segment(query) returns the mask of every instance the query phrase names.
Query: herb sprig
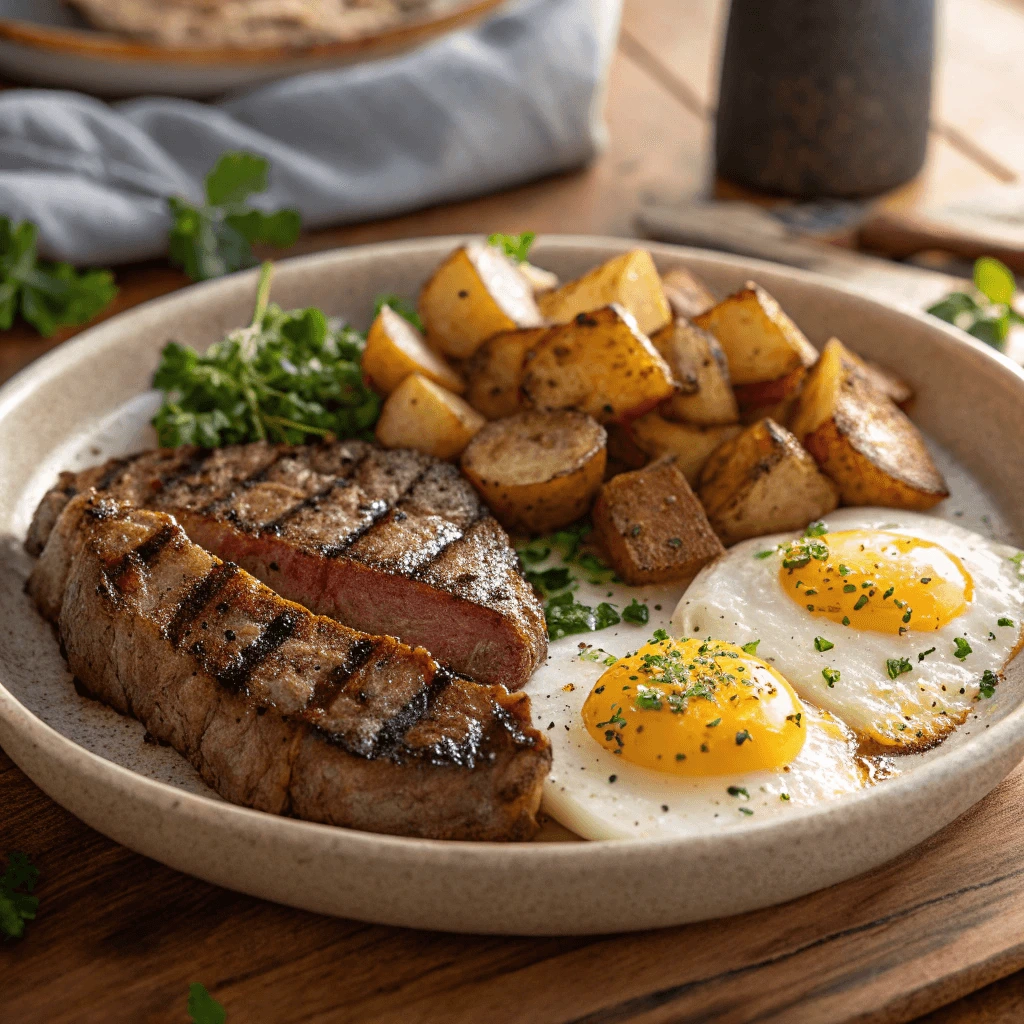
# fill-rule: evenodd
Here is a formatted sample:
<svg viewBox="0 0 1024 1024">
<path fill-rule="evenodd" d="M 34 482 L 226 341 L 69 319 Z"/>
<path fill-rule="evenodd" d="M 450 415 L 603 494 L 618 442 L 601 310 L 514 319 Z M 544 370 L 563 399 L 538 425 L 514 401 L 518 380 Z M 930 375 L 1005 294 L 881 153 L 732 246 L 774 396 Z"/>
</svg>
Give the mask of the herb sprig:
<svg viewBox="0 0 1024 1024">
<path fill-rule="evenodd" d="M 534 232 L 525 232 L 518 234 L 508 234 L 494 233 L 487 238 L 488 244 L 500 248 L 516 263 L 522 263 L 526 261 L 536 236 Z"/>
<path fill-rule="evenodd" d="M 168 204 L 172 219 L 169 239 L 169 259 L 196 282 L 257 265 L 252 246 L 256 244 L 285 247 L 295 243 L 301 229 L 301 219 L 298 211 L 287 209 L 267 213 L 248 205 L 250 197 L 267 189 L 270 162 L 265 159 L 248 152 L 225 152 L 204 180 L 205 203 L 197 206 L 180 197 L 169 197 Z"/>
<path fill-rule="evenodd" d="M 0 931 L 6 940 L 17 939 L 24 934 L 25 922 L 35 919 L 39 901 L 32 893 L 39 876 L 39 872 L 26 855 L 19 852 L 10 852 L 6 869 L 0 877 Z"/>
<path fill-rule="evenodd" d="M 207 447 L 265 439 L 295 444 L 314 438 L 349 437 L 369 438 L 380 409 L 380 398 L 364 384 L 360 362 L 364 344 L 362 337 L 351 328 L 331 326 L 323 312 L 313 307 L 288 312 L 268 301 L 272 268 L 267 262 L 260 277 L 254 314 L 250 326 L 236 330 L 202 354 L 173 341 L 164 348 L 154 379 L 154 387 L 164 392 L 164 402 L 153 420 L 161 447 L 195 444 Z"/>
<path fill-rule="evenodd" d="M 18 313 L 43 336 L 50 337 L 62 326 L 77 326 L 88 322 L 111 302 L 118 292 L 111 272 L 106 270 L 76 271 L 70 264 L 40 260 L 37 253 L 37 226 L 26 221 L 15 224 L 8 217 L 0 217 L 0 330 L 10 329 Z"/>
<path fill-rule="evenodd" d="M 928 313 L 964 330 L 973 336 L 999 350 L 1003 350 L 1011 326 L 1024 324 L 1024 317 L 1017 313 L 1012 304 L 1016 290 L 1016 281 L 1013 273 L 1003 262 L 991 257 L 981 257 L 975 262 L 973 274 L 974 292 L 954 292 L 927 309 Z"/>
</svg>

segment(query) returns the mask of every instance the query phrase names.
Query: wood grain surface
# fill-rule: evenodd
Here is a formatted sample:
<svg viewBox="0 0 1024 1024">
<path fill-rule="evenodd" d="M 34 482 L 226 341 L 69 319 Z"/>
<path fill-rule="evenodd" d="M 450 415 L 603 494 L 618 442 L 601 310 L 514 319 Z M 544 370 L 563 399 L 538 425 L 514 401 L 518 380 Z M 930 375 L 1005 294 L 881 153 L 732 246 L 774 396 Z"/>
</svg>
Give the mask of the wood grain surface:
<svg viewBox="0 0 1024 1024">
<path fill-rule="evenodd" d="M 1024 1018 L 1024 950 L 1024 840 L 1019 823 L 1024 788 L 1024 769 L 1019 769 L 991 796 L 932 840 L 879 871 L 780 908 L 702 925 L 626 937 L 514 939 L 427 934 L 318 917 L 221 890 L 137 856 L 91 831 L 44 796 L 0 752 L 0 852 L 24 849 L 41 868 L 40 913 L 21 942 L 0 946 L 0 1023 L 184 1022 L 188 983 L 200 980 L 227 1006 L 229 1024 L 503 1022 L 602 1024 L 706 1021 L 805 1024 L 920 1020 L 920 1024 L 1011 1024 Z M 464 231 L 526 230 L 632 235 L 636 214 L 650 201 L 665 203 L 710 191 L 708 145 L 725 0 L 627 0 L 608 96 L 609 146 L 592 167 L 494 196 L 379 222 L 308 234 L 294 248 L 301 252 L 382 239 Z M 939 99 L 927 166 L 919 179 L 879 201 L 887 210 L 917 210 L 980 189 L 1015 182 L 1024 169 L 1023 0 L 948 0 L 943 6 L 943 52 L 937 80 Z M 161 264 L 120 268 L 117 311 L 180 286 L 185 279 Z M 17 328 L 0 336 L 0 382 L 58 342 Z M 714 878 L 672 880 L 674 884 L 713 886 Z"/>
</svg>

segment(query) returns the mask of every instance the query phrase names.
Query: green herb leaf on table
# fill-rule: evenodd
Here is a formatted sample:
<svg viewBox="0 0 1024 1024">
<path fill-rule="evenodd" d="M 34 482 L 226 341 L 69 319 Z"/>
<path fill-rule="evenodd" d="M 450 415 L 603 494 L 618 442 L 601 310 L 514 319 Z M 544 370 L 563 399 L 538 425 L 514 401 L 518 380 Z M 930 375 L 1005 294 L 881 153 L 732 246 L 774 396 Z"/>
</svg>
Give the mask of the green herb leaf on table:
<svg viewBox="0 0 1024 1024">
<path fill-rule="evenodd" d="M 110 303 L 118 293 L 111 272 L 104 270 L 76 271 L 70 264 L 39 260 L 37 253 L 37 227 L 29 222 L 14 223 L 8 218 L 0 216 L 0 330 L 10 329 L 18 314 L 44 336 L 50 336 L 63 326 L 77 326 L 88 322 Z"/>
<path fill-rule="evenodd" d="M 39 902 L 37 897 L 31 895 L 39 876 L 39 872 L 26 855 L 16 851 L 10 853 L 6 868 L 0 878 L 0 931 L 6 940 L 17 939 L 23 935 L 26 921 L 35 919 Z"/>
<path fill-rule="evenodd" d="M 524 232 L 520 234 L 509 234 L 493 233 L 488 238 L 488 244 L 502 249 L 514 262 L 521 263 L 526 261 L 536 236 L 534 232 Z"/>
<path fill-rule="evenodd" d="M 1012 271 L 1000 261 L 991 257 L 981 257 L 975 261 L 973 276 L 975 287 L 992 303 L 998 305 L 1010 305 L 1016 290 L 1016 282 Z"/>
<path fill-rule="evenodd" d="M 153 420 L 161 447 L 176 447 L 189 444 L 211 447 L 266 439 L 294 444 L 329 436 L 370 439 L 382 401 L 362 380 L 361 361 L 364 339 L 351 328 L 333 326 L 318 308 L 286 311 L 268 301 L 272 266 L 267 262 L 260 277 L 255 313 L 250 325 L 232 332 L 202 355 L 173 341 L 164 348 L 154 379 L 154 387 L 164 392 L 164 401 Z"/>
<path fill-rule="evenodd" d="M 999 350 L 1003 350 L 1011 325 L 1024 323 L 1024 319 L 1013 308 L 1012 304 L 1016 289 L 1016 282 L 1012 271 L 1001 262 L 991 257 L 982 257 L 975 262 L 973 278 L 976 293 L 954 292 L 927 309 L 928 313 L 962 329 L 973 336 Z"/>
<path fill-rule="evenodd" d="M 247 206 L 247 200 L 253 195 L 266 190 L 270 165 L 264 158 L 246 152 L 229 152 L 222 155 L 205 180 L 205 204 L 197 206 L 179 197 L 168 198 L 168 204 L 172 219 L 169 240 L 169 256 L 172 263 L 180 267 L 196 282 L 257 265 L 252 246 L 258 244 L 285 247 L 295 242 L 301 229 L 301 218 L 297 211 L 287 209 L 269 213 Z"/>
<path fill-rule="evenodd" d="M 187 1011 L 192 1020 L 193 1024 L 225 1024 L 226 1018 L 226 1013 L 222 1005 L 210 996 L 204 985 L 198 983 L 194 983 L 189 986 L 189 994 L 187 1006 Z"/>
</svg>

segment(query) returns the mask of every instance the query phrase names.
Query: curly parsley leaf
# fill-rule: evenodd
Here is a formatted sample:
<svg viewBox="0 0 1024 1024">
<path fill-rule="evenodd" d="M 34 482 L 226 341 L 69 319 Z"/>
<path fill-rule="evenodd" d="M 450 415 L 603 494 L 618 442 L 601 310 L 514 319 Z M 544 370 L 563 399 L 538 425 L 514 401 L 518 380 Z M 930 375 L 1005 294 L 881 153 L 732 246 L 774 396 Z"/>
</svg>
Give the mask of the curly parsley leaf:
<svg viewBox="0 0 1024 1024">
<path fill-rule="evenodd" d="M 954 292 L 927 309 L 928 313 L 956 326 L 1000 351 L 1004 349 L 1011 325 L 1024 323 L 1024 319 L 1015 311 L 1012 304 L 1016 289 L 1016 282 L 1012 271 L 1000 261 L 991 257 L 981 257 L 975 263 L 973 276 L 975 293 Z"/>
<path fill-rule="evenodd" d="M 957 637 L 954 640 L 954 656 L 958 659 L 962 661 L 972 653 L 972 648 L 966 639 L 967 638 Z"/>
<path fill-rule="evenodd" d="M 646 624 L 649 620 L 649 610 L 646 604 L 643 604 L 634 597 L 629 605 L 622 611 L 622 618 L 624 621 L 636 624 Z"/>
<path fill-rule="evenodd" d="M 361 362 L 364 341 L 356 331 L 331 325 L 319 308 L 286 311 L 268 301 L 272 266 L 267 262 L 261 275 L 252 324 L 232 332 L 202 354 L 172 341 L 164 349 L 154 377 L 154 387 L 164 392 L 164 401 L 153 420 L 161 447 L 191 444 L 209 447 L 267 439 L 298 445 L 312 437 L 371 438 L 382 400 L 363 382 Z"/>
<path fill-rule="evenodd" d="M 225 1024 L 226 1013 L 222 1005 L 210 996 L 204 985 L 197 983 L 192 983 L 189 987 L 189 994 L 187 1006 L 187 1011 L 192 1020 L 193 1024 Z"/>
<path fill-rule="evenodd" d="M 242 152 L 224 153 L 205 179 L 205 203 L 197 206 L 179 197 L 169 197 L 168 204 L 172 219 L 169 239 L 169 259 L 195 281 L 204 280 L 257 265 L 252 246 L 257 244 L 284 247 L 295 243 L 301 229 L 301 218 L 297 211 L 287 209 L 268 213 L 249 206 L 246 201 L 253 195 L 266 190 L 269 170 L 269 161 L 254 154 Z"/>
<path fill-rule="evenodd" d="M 888 678 L 894 680 L 900 675 L 912 671 L 912 666 L 909 660 L 905 658 L 896 659 L 891 658 L 886 661 Z"/>
<path fill-rule="evenodd" d="M 514 262 L 521 263 L 526 261 L 536 236 L 534 232 L 524 232 L 520 234 L 509 234 L 493 233 L 488 238 L 488 244 L 502 249 Z"/>
<path fill-rule="evenodd" d="M 983 674 L 982 679 L 979 685 L 979 697 L 987 699 L 994 696 L 999 679 L 997 675 L 991 670 L 986 669 Z"/>
<path fill-rule="evenodd" d="M 550 599 L 545 606 L 545 615 L 550 639 L 555 640 L 571 634 L 601 630 L 622 621 L 613 607 L 605 602 L 600 603 L 596 609 L 578 602 L 571 591 L 566 592 Z"/>
<path fill-rule="evenodd" d="M 10 853 L 6 869 L 0 877 L 0 931 L 6 940 L 19 938 L 23 935 L 26 921 L 35 919 L 39 901 L 37 897 L 31 895 L 39 876 L 39 872 L 26 855 L 16 851 Z"/>
<path fill-rule="evenodd" d="M 29 222 L 13 223 L 9 218 L 0 216 L 0 330 L 10 329 L 18 313 L 43 336 L 50 336 L 63 326 L 77 326 L 88 322 L 111 302 L 118 292 L 111 272 L 104 270 L 76 271 L 70 264 L 40 260 L 37 254 L 37 227 Z"/>
</svg>

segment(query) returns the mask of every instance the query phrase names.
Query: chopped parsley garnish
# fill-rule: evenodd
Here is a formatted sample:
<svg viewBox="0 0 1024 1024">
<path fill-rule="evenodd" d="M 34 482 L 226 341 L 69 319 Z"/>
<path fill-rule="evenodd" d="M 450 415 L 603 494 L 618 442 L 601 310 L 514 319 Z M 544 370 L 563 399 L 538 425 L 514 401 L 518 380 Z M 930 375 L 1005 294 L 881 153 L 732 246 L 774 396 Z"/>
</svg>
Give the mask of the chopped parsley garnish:
<svg viewBox="0 0 1024 1024">
<path fill-rule="evenodd" d="M 752 738 L 748 730 L 744 729 L 737 732 L 736 734 L 735 741 L 737 746 L 741 746 L 745 742 L 752 739 Z"/>
<path fill-rule="evenodd" d="M 709 728 L 717 727 L 722 721 L 721 716 L 715 719 L 706 723 L 706 727 Z"/>
<path fill-rule="evenodd" d="M 834 687 L 834 684 L 840 680 L 841 676 L 841 671 L 830 667 L 827 667 L 821 671 L 823 677 L 830 688 Z"/>
<path fill-rule="evenodd" d="M 893 595 L 895 589 L 894 586 L 890 586 L 883 594 L 882 597 L 883 601 Z M 903 602 L 897 600 L 893 603 L 898 607 L 903 607 Z"/>
<path fill-rule="evenodd" d="M 749 794 L 746 788 L 733 785 L 730 785 L 727 789 L 728 794 L 735 797 L 741 796 L 749 800 Z"/>
<path fill-rule="evenodd" d="M 757 559 L 762 560 L 770 557 L 776 553 L 776 549 L 769 549 L 757 552 L 754 557 Z"/>
<path fill-rule="evenodd" d="M 600 663 L 608 667 L 616 664 L 619 659 L 600 648 L 591 648 L 581 645 L 585 648 L 580 651 L 579 658 L 584 661 Z M 604 688 L 602 685 L 596 692 L 603 692 Z M 632 675 L 630 679 L 636 679 Z"/>
<path fill-rule="evenodd" d="M 225 1024 L 226 1014 L 222 1005 L 211 997 L 205 987 L 198 983 L 192 983 L 189 988 L 189 996 L 187 1006 L 187 1011 L 192 1020 L 193 1024 Z"/>
<path fill-rule="evenodd" d="M 965 638 L 958 637 L 954 639 L 954 653 L 955 657 L 962 661 L 972 652 L 972 648 Z"/>
<path fill-rule="evenodd" d="M 996 674 L 990 670 L 985 670 L 983 674 L 981 682 L 979 685 L 979 697 L 984 698 L 990 698 L 994 695 L 996 686 L 999 680 Z"/>
<path fill-rule="evenodd" d="M 620 622 L 620 617 L 613 607 L 604 601 L 595 609 L 576 601 L 572 591 L 566 591 L 552 598 L 546 604 L 544 610 L 550 638 L 556 640 L 568 635 L 585 632 L 598 631 Z"/>
<path fill-rule="evenodd" d="M 526 261 L 531 247 L 536 237 L 534 232 L 525 232 L 518 234 L 510 234 L 494 233 L 487 238 L 488 244 L 502 249 L 508 257 L 518 264 Z"/>
<path fill-rule="evenodd" d="M 555 567 L 540 572 L 534 571 L 528 571 L 524 573 L 526 579 L 544 596 L 563 590 L 568 587 L 572 581 L 570 570 L 566 567 Z"/>
<path fill-rule="evenodd" d="M 784 792 L 780 794 L 780 800 L 785 801 L 790 801 L 790 794 Z"/>
<path fill-rule="evenodd" d="M 611 715 L 610 719 L 604 722 L 599 722 L 595 725 L 599 728 L 606 726 L 611 726 L 624 727 L 627 723 L 625 719 L 621 716 L 622 706 L 614 703 L 611 707 Z"/>
<path fill-rule="evenodd" d="M 622 611 L 622 620 L 636 624 L 646 624 L 649 619 L 649 611 L 646 605 L 633 598 L 632 602 Z"/>
<path fill-rule="evenodd" d="M 918 661 L 921 662 L 925 659 L 925 657 L 935 652 L 936 648 L 932 647 L 918 654 Z"/>
<path fill-rule="evenodd" d="M 1002 617 L 997 621 L 997 625 L 1001 627 L 1011 627 L 1015 624 L 1013 619 L 1006 617 Z"/>
<path fill-rule="evenodd" d="M 280 247 L 292 245 L 297 239 L 301 228 L 301 219 L 298 211 L 287 209 L 266 213 L 249 205 L 248 200 L 253 194 L 265 191 L 268 183 L 269 161 L 248 152 L 228 152 L 223 154 L 205 179 L 205 202 L 197 206 L 182 198 L 172 197 L 167 200 L 172 220 L 169 239 L 169 260 L 196 282 L 257 265 L 252 244 L 262 244 Z"/>
<path fill-rule="evenodd" d="M 660 628 L 655 630 L 653 634 L 653 641 L 664 641 L 669 639 L 669 635 L 666 630 Z"/>
<path fill-rule="evenodd" d="M 868 602 L 868 596 L 863 594 L 858 598 L 858 599 L 854 606 L 854 610 L 859 610 L 863 608 Z"/>
<path fill-rule="evenodd" d="M 759 638 L 758 640 L 754 640 L 742 645 L 742 650 L 749 655 L 756 655 L 758 646 L 760 642 Z"/>
<path fill-rule="evenodd" d="M 1008 560 L 1017 567 L 1019 577 L 1024 579 L 1024 550 L 1011 557 Z"/>
<path fill-rule="evenodd" d="M 825 652 L 834 648 L 835 644 L 820 636 L 816 636 L 814 640 L 814 646 L 817 652 Z"/>
<path fill-rule="evenodd" d="M 798 712 L 797 713 L 785 716 L 787 721 L 793 721 L 797 727 L 800 727 L 802 718 L 802 713 Z"/>
<path fill-rule="evenodd" d="M 900 675 L 912 671 L 912 666 L 909 660 L 905 658 L 896 659 L 890 658 L 886 662 L 888 677 L 894 681 Z"/>
<path fill-rule="evenodd" d="M 920 580 L 921 583 L 926 585 L 930 583 L 932 579 L 931 577 L 921 577 Z"/>
<path fill-rule="evenodd" d="M 298 444 L 313 438 L 371 438 L 382 400 L 363 382 L 361 360 L 364 343 L 360 334 L 348 328 L 331 326 L 323 312 L 314 307 L 288 311 L 268 302 L 272 264 L 265 264 L 260 278 L 252 324 L 233 331 L 202 354 L 173 341 L 165 345 L 152 383 L 165 394 L 163 404 L 152 420 L 161 448 L 193 444 L 208 448 L 261 440 Z"/>
<path fill-rule="evenodd" d="M 26 855 L 20 852 L 12 851 L 9 855 L 6 869 L 0 877 L 0 931 L 6 940 L 19 938 L 23 935 L 26 921 L 35 919 L 39 901 L 37 897 L 31 895 L 39 876 L 39 872 Z"/>
<path fill-rule="evenodd" d="M 812 559 L 826 561 L 830 551 L 825 543 L 810 536 L 803 539 L 783 546 L 783 567 L 791 569 L 805 567 Z"/>
<path fill-rule="evenodd" d="M 845 584 L 843 588 L 843 593 L 851 593 L 856 592 L 856 584 Z"/>
<path fill-rule="evenodd" d="M 843 577 L 848 575 L 852 572 L 848 567 L 841 563 L 838 568 L 839 575 Z"/>
<path fill-rule="evenodd" d="M 754 811 L 748 807 L 742 806 L 738 808 L 739 812 L 749 816 L 754 814 Z"/>
<path fill-rule="evenodd" d="M 677 537 L 672 537 L 667 540 L 668 545 L 676 549 L 680 548 L 682 546 L 682 542 L 681 538 Z"/>
<path fill-rule="evenodd" d="M 633 699 L 636 707 L 640 710 L 660 710 L 663 706 L 663 694 L 658 690 L 640 684 L 637 688 L 637 693 Z"/>
<path fill-rule="evenodd" d="M 847 626 L 851 625 L 850 624 L 850 620 L 848 616 L 844 616 L 842 620 L 842 625 Z"/>
<path fill-rule="evenodd" d="M 827 524 L 821 520 L 817 520 L 808 525 L 804 532 L 804 537 L 820 537 L 829 532 Z"/>
<path fill-rule="evenodd" d="M 551 555 L 551 548 L 549 544 L 545 544 L 542 540 L 533 540 L 528 544 L 517 549 L 517 553 L 524 564 L 535 564 L 545 560 Z"/>
</svg>

